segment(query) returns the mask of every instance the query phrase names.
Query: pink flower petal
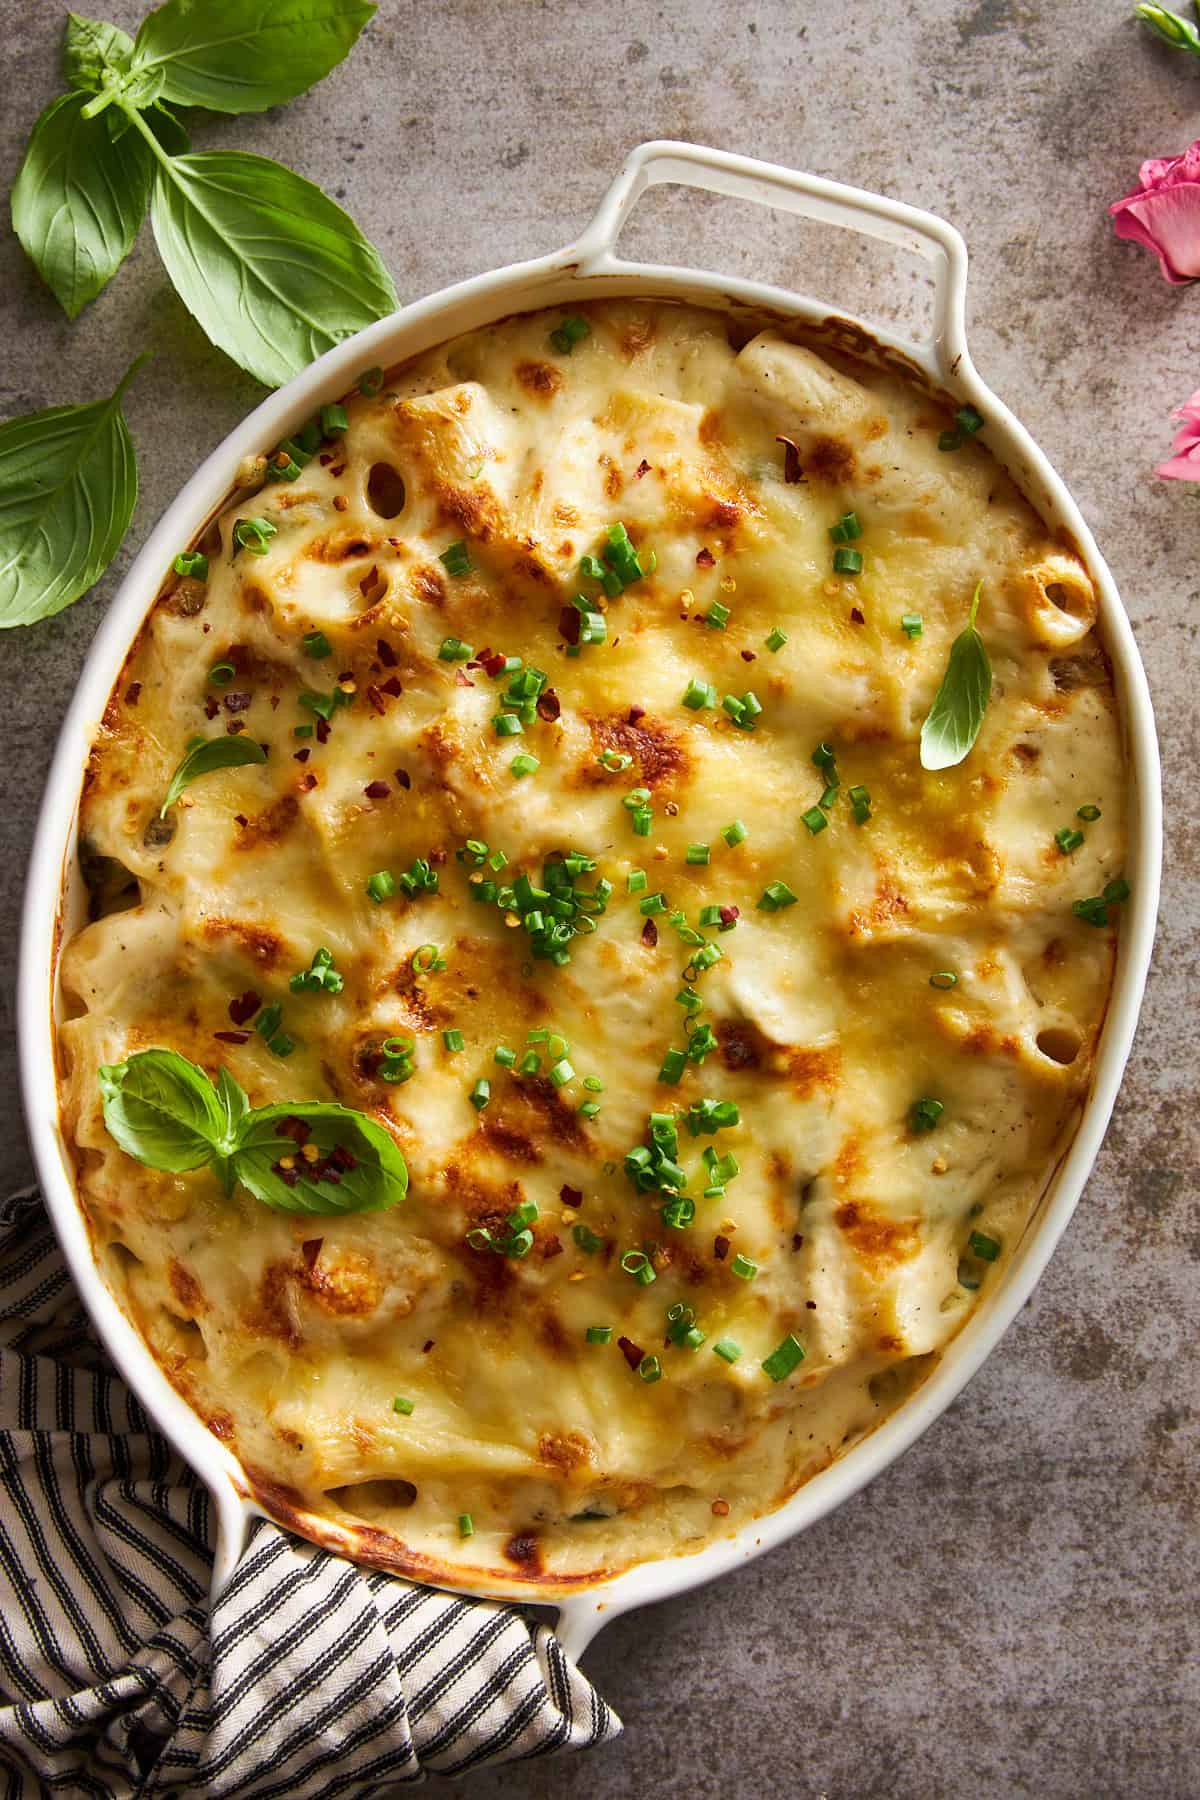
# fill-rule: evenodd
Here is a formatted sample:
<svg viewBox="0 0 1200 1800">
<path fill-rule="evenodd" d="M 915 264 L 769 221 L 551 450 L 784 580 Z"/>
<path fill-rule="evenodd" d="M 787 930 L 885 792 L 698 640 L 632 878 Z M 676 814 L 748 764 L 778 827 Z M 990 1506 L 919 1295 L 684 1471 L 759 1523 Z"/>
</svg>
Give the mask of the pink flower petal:
<svg viewBox="0 0 1200 1800">
<path fill-rule="evenodd" d="M 1185 455 L 1176 455 L 1156 466 L 1154 473 L 1158 478 L 1200 482 L 1200 457 L 1193 452 Z"/>
<path fill-rule="evenodd" d="M 1175 284 L 1183 284 L 1200 276 L 1200 182 L 1185 181 L 1148 190 L 1110 206 L 1116 236 L 1140 243 L 1158 255 L 1164 278 Z"/>
</svg>

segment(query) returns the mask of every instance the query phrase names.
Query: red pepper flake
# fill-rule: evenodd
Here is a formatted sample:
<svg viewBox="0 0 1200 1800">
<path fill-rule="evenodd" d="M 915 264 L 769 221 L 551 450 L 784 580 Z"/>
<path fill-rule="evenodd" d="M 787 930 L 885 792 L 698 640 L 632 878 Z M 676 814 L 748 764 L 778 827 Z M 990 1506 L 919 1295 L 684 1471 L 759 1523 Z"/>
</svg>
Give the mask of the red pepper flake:
<svg viewBox="0 0 1200 1800">
<path fill-rule="evenodd" d="M 792 1234 L 792 1248 L 793 1252 L 799 1251 L 802 1247 L 804 1243 L 804 1238 L 802 1234 L 798 1233 Z"/>
<path fill-rule="evenodd" d="M 366 797 L 373 799 L 381 799 L 390 795 L 390 788 L 388 782 L 380 778 L 369 783 L 363 790 Z"/>
<path fill-rule="evenodd" d="M 865 623 L 865 618 L 863 612 L 857 607 L 853 607 L 850 613 L 850 620 L 857 625 L 861 625 Z"/>
<path fill-rule="evenodd" d="M 565 1205 L 578 1208 L 583 1203 L 583 1192 L 565 1183 L 560 1189 L 559 1199 Z"/>
<path fill-rule="evenodd" d="M 138 703 L 142 689 L 142 684 L 139 682 L 132 682 L 126 691 L 125 696 L 126 704 L 134 708 Z"/>
<path fill-rule="evenodd" d="M 329 1156 L 331 1163 L 343 1172 L 349 1172 L 357 1166 L 357 1160 L 351 1152 L 343 1145 L 335 1145 Z"/>
<path fill-rule="evenodd" d="M 581 626 L 581 614 L 577 608 L 570 606 L 566 606 L 561 609 L 558 624 L 559 634 L 571 645 L 578 644 Z"/>
<path fill-rule="evenodd" d="M 280 703 L 280 697 L 276 694 L 271 694 L 269 702 L 272 711 L 277 710 Z"/>
<path fill-rule="evenodd" d="M 475 684 L 465 673 L 461 668 L 456 668 L 455 673 L 456 683 L 459 687 L 474 688 Z"/>
<path fill-rule="evenodd" d="M 295 1168 L 286 1168 L 281 1161 L 272 1166 L 272 1173 L 276 1174 L 285 1185 L 290 1188 L 295 1188 L 299 1179 L 299 1170 Z"/>
<path fill-rule="evenodd" d="M 678 816 L 679 806 L 677 802 L 669 801 L 665 805 L 664 810 L 668 816 L 673 817 Z"/>
<path fill-rule="evenodd" d="M 403 693 L 402 685 L 398 677 L 393 676 L 382 684 L 382 693 L 398 699 Z"/>
<path fill-rule="evenodd" d="M 431 866 L 438 867 L 445 865 L 447 858 L 447 853 L 444 849 L 436 848 L 429 851 L 428 860 Z"/>
<path fill-rule="evenodd" d="M 248 692 L 232 692 L 225 693 L 222 697 L 222 702 L 226 711 L 231 714 L 236 714 L 246 711 L 252 703 L 252 695 Z"/>
<path fill-rule="evenodd" d="M 343 463 L 332 467 L 331 472 L 335 478 L 339 478 L 345 471 L 346 465 Z"/>
<path fill-rule="evenodd" d="M 796 484 L 803 480 L 799 448 L 793 440 L 779 434 L 775 440 L 784 446 L 784 481 L 788 484 Z"/>
<path fill-rule="evenodd" d="M 490 648 L 480 651 L 479 662 L 488 676 L 493 679 L 498 678 L 504 671 L 507 659 L 501 652 L 493 652 Z"/>
<path fill-rule="evenodd" d="M 249 990 L 229 1002 L 228 1010 L 229 1016 L 235 1025 L 241 1026 L 248 1022 L 262 1006 L 261 996 L 255 990 Z"/>
<path fill-rule="evenodd" d="M 278 1134 L 288 1137 L 301 1146 L 308 1141 L 309 1129 L 306 1121 L 294 1115 L 290 1115 L 278 1123 L 276 1129 Z"/>
<path fill-rule="evenodd" d="M 548 1234 L 541 1242 L 540 1248 L 542 1260 L 548 1260 L 562 1253 L 563 1245 L 557 1234 Z"/>
<path fill-rule="evenodd" d="M 294 752 L 294 760 L 303 763 L 307 762 L 311 754 L 311 750 L 308 746 Z"/>
<path fill-rule="evenodd" d="M 398 785 L 404 790 L 411 790 L 411 778 L 407 771 L 403 769 L 395 769 L 394 775 Z"/>
<path fill-rule="evenodd" d="M 695 560 L 697 566 L 707 568 L 714 566 L 715 560 L 713 553 L 706 547 L 702 547 L 697 553 Z"/>
<path fill-rule="evenodd" d="M 723 1235 L 717 1235 L 714 1240 L 714 1255 L 717 1260 L 725 1260 L 731 1247 L 729 1238 Z"/>
<path fill-rule="evenodd" d="M 322 453 L 318 459 L 321 466 L 327 467 L 333 462 L 333 453 Z"/>
<path fill-rule="evenodd" d="M 318 744 L 324 744 L 328 742 L 331 732 L 329 721 L 321 717 L 317 717 L 315 721 L 315 733 Z"/>
<path fill-rule="evenodd" d="M 730 1503 L 726 1500 L 722 1498 L 715 1498 L 711 1504 L 711 1511 L 713 1515 L 720 1517 L 727 1517 L 730 1513 Z"/>
<path fill-rule="evenodd" d="M 625 1336 L 619 1336 L 618 1345 L 631 1369 L 637 1371 L 643 1359 L 644 1353 L 642 1349 Z"/>
<path fill-rule="evenodd" d="M 727 925 L 734 923 L 740 915 L 737 905 L 721 905 L 719 915 L 720 923 Z"/>
<path fill-rule="evenodd" d="M 332 502 L 333 508 L 339 512 L 343 513 L 347 511 L 349 507 L 349 501 L 347 497 L 339 494 L 334 496 Z"/>
<path fill-rule="evenodd" d="M 434 1346 L 435 1340 L 426 1340 L 422 1347 L 423 1353 L 428 1353 Z"/>
<path fill-rule="evenodd" d="M 300 791 L 305 792 L 312 791 L 318 784 L 316 774 L 309 772 L 305 772 L 301 777 L 298 784 Z"/>
<path fill-rule="evenodd" d="M 627 723 L 634 725 L 638 723 L 646 714 L 646 708 L 636 704 L 630 706 L 627 715 Z"/>
<path fill-rule="evenodd" d="M 226 727 L 227 734 L 236 736 L 242 733 L 246 730 L 246 721 L 234 720 L 228 723 Z"/>
<path fill-rule="evenodd" d="M 371 682 L 366 689 L 366 699 L 375 713 L 382 716 L 387 712 L 387 702 L 381 689 L 375 684 Z"/>
<path fill-rule="evenodd" d="M 635 479 L 642 479 L 650 470 L 651 466 L 647 460 L 642 460 L 635 471 Z"/>
<path fill-rule="evenodd" d="M 205 698 L 205 715 L 210 721 L 217 717 L 220 709 L 219 702 L 215 696 L 210 695 Z"/>
<path fill-rule="evenodd" d="M 547 688 L 536 702 L 536 713 L 543 721 L 552 722 L 560 718 L 561 706 L 559 698 L 553 688 Z"/>
<path fill-rule="evenodd" d="M 753 662 L 756 658 L 756 653 L 747 649 L 743 649 L 740 653 L 741 659 L 748 663 Z"/>
<path fill-rule="evenodd" d="M 311 1272 L 315 1266 L 323 1244 L 323 1238 L 314 1238 L 303 1242 L 301 1246 L 302 1254 L 307 1269 Z"/>
<path fill-rule="evenodd" d="M 805 1301 L 806 1309 L 811 1310 L 817 1310 L 817 1303 L 811 1300 Z"/>
<path fill-rule="evenodd" d="M 647 917 L 644 923 L 641 934 L 641 941 L 648 949 L 657 947 L 659 939 L 658 931 L 653 918 Z"/>
<path fill-rule="evenodd" d="M 235 821 L 240 827 L 244 828 L 247 826 L 248 822 L 247 816 L 239 814 L 235 816 Z"/>
<path fill-rule="evenodd" d="M 376 651 L 380 662 L 386 667 L 397 667 L 398 659 L 395 652 L 387 641 L 381 638 L 377 642 Z"/>
<path fill-rule="evenodd" d="M 212 1035 L 220 1041 L 236 1045 L 242 1045 L 248 1042 L 251 1034 L 245 1031 L 216 1031 Z"/>
</svg>

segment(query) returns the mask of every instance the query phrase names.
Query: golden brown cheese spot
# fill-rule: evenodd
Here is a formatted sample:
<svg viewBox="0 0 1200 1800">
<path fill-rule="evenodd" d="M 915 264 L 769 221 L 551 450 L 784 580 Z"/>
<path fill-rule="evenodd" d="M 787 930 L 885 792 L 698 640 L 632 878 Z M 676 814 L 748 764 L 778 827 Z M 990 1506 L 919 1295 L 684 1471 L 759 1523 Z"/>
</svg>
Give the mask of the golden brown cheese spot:
<svg viewBox="0 0 1200 1800">
<path fill-rule="evenodd" d="M 244 1314 L 246 1328 L 256 1336 L 277 1339 L 294 1350 L 301 1340 L 296 1291 L 296 1267 L 293 1263 L 276 1260 L 267 1263 L 260 1278 L 255 1302 Z"/>
<path fill-rule="evenodd" d="M 383 1291 L 382 1281 L 370 1257 L 358 1251 L 343 1248 L 333 1253 L 325 1250 L 305 1272 L 304 1284 L 308 1293 L 326 1311 L 335 1315 L 351 1316 L 371 1313 L 378 1307 Z"/>
<path fill-rule="evenodd" d="M 895 877 L 885 870 L 878 874 L 875 894 L 869 908 L 855 909 L 850 913 L 847 925 L 847 936 L 867 935 L 906 916 L 910 911 L 908 899 Z"/>
<path fill-rule="evenodd" d="M 415 598 L 424 603 L 439 608 L 444 606 L 446 595 L 446 584 L 441 572 L 429 565 L 422 564 L 412 570 L 409 577 L 410 586 Z"/>
<path fill-rule="evenodd" d="M 532 1572 L 541 1569 L 541 1552 L 538 1538 L 533 1533 L 518 1533 L 509 1538 L 503 1548 L 503 1554 L 509 1560 Z"/>
<path fill-rule="evenodd" d="M 284 949 L 283 941 L 277 934 L 265 928 L 215 916 L 209 916 L 204 921 L 202 929 L 205 938 L 214 942 L 230 938 L 249 959 L 263 969 L 270 969 L 277 963 Z"/>
<path fill-rule="evenodd" d="M 543 400 L 551 399 L 563 386 L 563 377 L 558 369 L 543 361 L 523 360 L 518 363 L 515 370 L 515 376 L 520 385 L 537 398 Z"/>
<path fill-rule="evenodd" d="M 650 315 L 639 315 L 625 322 L 619 333 L 619 348 L 625 359 L 629 361 L 642 354 L 654 343 L 656 335 L 656 322 Z"/>
<path fill-rule="evenodd" d="M 586 1466 L 591 1460 L 592 1450 L 589 1441 L 578 1430 L 562 1433 L 545 1433 L 538 1440 L 538 1456 L 540 1461 L 567 1474 Z"/>
<path fill-rule="evenodd" d="M 805 456 L 805 471 L 813 480 L 832 485 L 846 484 L 854 479 L 856 468 L 856 454 L 849 444 L 832 436 L 818 435 L 812 439 Z"/>
<path fill-rule="evenodd" d="M 517 1162 L 532 1165 L 542 1162 L 541 1152 L 536 1143 L 522 1130 L 508 1121 L 502 1114 L 489 1109 L 480 1119 L 479 1134 L 491 1148 Z"/>
<path fill-rule="evenodd" d="M 338 563 L 369 554 L 372 548 L 371 540 L 358 530 L 350 529 L 340 529 L 325 534 L 312 541 L 305 551 L 306 559 L 320 563 Z"/>
<path fill-rule="evenodd" d="M 498 502 L 490 489 L 475 484 L 470 487 L 461 486 L 441 478 L 435 478 L 432 486 L 442 517 L 471 537 L 482 543 L 488 543 L 502 527 L 502 516 Z"/>
<path fill-rule="evenodd" d="M 244 826 L 235 841 L 235 849 L 246 852 L 267 844 L 279 842 L 293 829 L 300 815 L 299 801 L 293 793 L 284 793 Z"/>
<path fill-rule="evenodd" d="M 597 755 L 608 748 L 634 757 L 641 785 L 651 788 L 677 786 L 685 780 L 690 771 L 690 762 L 680 733 L 661 720 L 645 715 L 632 721 L 627 715 L 615 714 L 600 718 L 584 712 L 583 717 L 590 730 Z M 607 772 L 592 760 L 577 773 L 584 784 L 595 785 L 608 779 Z M 621 778 L 633 785 L 633 769 L 627 769 Z"/>
<path fill-rule="evenodd" d="M 795 1047 L 788 1051 L 787 1067 L 798 1098 L 808 1098 L 819 1089 L 833 1089 L 839 1081 L 842 1061 L 841 1051 L 836 1046 L 826 1047 Z"/>
<path fill-rule="evenodd" d="M 916 1256 L 920 1248 L 919 1222 L 915 1219 L 893 1220 L 874 1213 L 861 1202 L 850 1202 L 839 1207 L 834 1214 L 834 1221 L 852 1243 L 860 1258 L 869 1263 L 882 1264 L 899 1264 Z"/>
<path fill-rule="evenodd" d="M 729 1018 L 717 1021 L 715 1031 L 720 1047 L 721 1060 L 726 1068 L 732 1071 L 753 1070 L 762 1067 L 774 1046 L 772 1041 L 749 1019 Z"/>
<path fill-rule="evenodd" d="M 193 1317 L 207 1310 L 207 1302 L 200 1284 L 190 1270 L 177 1259 L 171 1258 L 168 1269 L 168 1277 L 171 1290 L 184 1316 Z"/>
</svg>

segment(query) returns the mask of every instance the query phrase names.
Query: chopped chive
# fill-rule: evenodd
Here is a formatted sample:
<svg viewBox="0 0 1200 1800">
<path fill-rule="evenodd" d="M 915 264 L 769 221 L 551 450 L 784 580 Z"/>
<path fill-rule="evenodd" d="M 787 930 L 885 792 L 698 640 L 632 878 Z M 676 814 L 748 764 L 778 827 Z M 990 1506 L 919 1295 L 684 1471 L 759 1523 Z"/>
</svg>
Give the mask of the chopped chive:
<svg viewBox="0 0 1200 1800">
<path fill-rule="evenodd" d="M 649 807 L 638 807 L 631 812 L 631 824 L 634 835 L 646 838 L 650 835 L 653 822 L 653 813 Z"/>
<path fill-rule="evenodd" d="M 235 524 L 233 530 L 233 540 L 235 548 L 240 547 L 245 548 L 255 555 L 264 556 L 268 553 L 269 541 L 278 533 L 278 527 L 269 519 L 262 517 L 240 518 Z"/>
<path fill-rule="evenodd" d="M 730 615 L 730 609 L 722 603 L 713 601 L 704 617 L 703 622 L 711 629 L 725 630 Z"/>
<path fill-rule="evenodd" d="M 643 1356 L 638 1366 L 638 1373 L 642 1380 L 649 1384 L 654 1383 L 661 1379 L 662 1372 L 660 1360 L 657 1355 L 649 1354 Z"/>
<path fill-rule="evenodd" d="M 914 640 L 922 635 L 923 629 L 923 616 L 918 613 L 906 613 L 900 620 L 901 629 L 910 640 Z"/>
<path fill-rule="evenodd" d="M 769 1356 L 762 1363 L 763 1370 L 775 1383 L 784 1379 L 805 1359 L 805 1350 L 795 1335 L 789 1333 Z"/>
<path fill-rule="evenodd" d="M 590 336 L 591 327 L 587 320 L 579 315 L 568 315 L 563 318 L 558 327 L 549 332 L 549 341 L 553 348 L 563 354 L 571 354 L 575 345 Z"/>
<path fill-rule="evenodd" d="M 516 1064 L 516 1052 L 504 1045 L 498 1043 L 493 1050 L 493 1060 L 502 1067 L 511 1068 Z"/>
<path fill-rule="evenodd" d="M 1001 1244 L 997 1239 L 977 1231 L 972 1231 L 969 1237 L 968 1244 L 970 1252 L 985 1262 L 994 1262 L 1000 1254 Z"/>
<path fill-rule="evenodd" d="M 765 640 L 765 647 L 773 653 L 777 653 L 788 641 L 787 634 L 777 627 L 772 629 Z"/>
<path fill-rule="evenodd" d="M 236 666 L 230 662 L 219 662 L 210 669 L 207 679 L 211 685 L 218 687 L 228 686 L 236 677 Z"/>
<path fill-rule="evenodd" d="M 738 1252 L 734 1257 L 730 1264 L 731 1273 L 743 1280 L 750 1280 L 755 1278 L 758 1272 L 758 1265 L 751 1259 Z"/>
<path fill-rule="evenodd" d="M 646 871 L 639 869 L 635 869 L 630 871 L 627 877 L 627 893 L 632 894 L 645 890 L 647 883 Z"/>
<path fill-rule="evenodd" d="M 984 425 L 984 418 L 973 405 L 966 404 L 955 411 L 955 421 L 961 431 L 970 435 L 977 433 Z"/>
<path fill-rule="evenodd" d="M 613 1326 L 588 1326 L 584 1335 L 587 1343 L 594 1344 L 607 1344 L 611 1342 L 613 1333 Z"/>
<path fill-rule="evenodd" d="M 1070 854 L 1084 843 L 1084 834 L 1075 828 L 1065 827 L 1055 833 L 1055 841 L 1060 851 L 1066 856 Z"/>
<path fill-rule="evenodd" d="M 585 1254 L 590 1255 L 594 1254 L 603 1248 L 604 1240 L 596 1234 L 586 1225 L 577 1222 L 573 1227 L 572 1234 L 576 1246 Z"/>
<path fill-rule="evenodd" d="M 1097 805 L 1090 804 L 1080 807 L 1077 811 L 1077 817 L 1089 823 L 1094 822 L 1102 817 L 1101 810 Z"/>
<path fill-rule="evenodd" d="M 509 764 L 510 771 L 514 778 L 519 779 L 535 772 L 540 766 L 539 759 L 527 753 L 522 752 L 512 758 Z"/>
<path fill-rule="evenodd" d="M 346 411 L 339 403 L 321 406 L 319 417 L 322 437 L 330 437 L 344 432 L 348 429 L 349 421 Z"/>
<path fill-rule="evenodd" d="M 836 544 L 845 544 L 861 536 L 862 526 L 855 512 L 848 512 L 841 517 L 836 525 L 829 528 L 829 537 Z"/>
<path fill-rule="evenodd" d="M 700 710 L 717 706 L 717 691 L 714 685 L 691 677 L 681 700 L 682 705 L 692 710 Z"/>
<path fill-rule="evenodd" d="M 575 1071 L 569 1059 L 562 1057 L 548 1070 L 550 1080 L 555 1088 L 563 1087 L 575 1078 Z"/>
<path fill-rule="evenodd" d="M 395 894 L 397 886 L 395 877 L 387 869 L 373 873 L 365 883 L 367 895 L 378 905 Z"/>
<path fill-rule="evenodd" d="M 957 429 L 948 429 L 941 431 L 936 442 L 938 450 L 944 452 L 953 452 L 960 448 L 962 443 L 962 432 Z"/>
<path fill-rule="evenodd" d="M 208 575 L 208 558 L 202 552 L 184 552 L 177 554 L 172 565 L 173 571 L 180 576 L 188 576 L 201 581 L 206 580 Z"/>
<path fill-rule="evenodd" d="M 594 1075 L 588 1075 L 583 1078 L 583 1084 L 584 1088 L 593 1093 L 604 1092 L 604 1084 L 600 1078 Z"/>
<path fill-rule="evenodd" d="M 944 1111 L 944 1104 L 935 1098 L 924 1097 L 917 1100 L 909 1109 L 908 1120 L 910 1130 L 915 1134 L 922 1134 L 933 1130 Z"/>
<path fill-rule="evenodd" d="M 741 820 L 735 820 L 723 828 L 721 834 L 727 845 L 732 848 L 746 840 L 747 830 Z"/>
<path fill-rule="evenodd" d="M 411 1399 L 401 1396 L 396 1396 L 393 1400 L 392 1409 L 395 1413 L 407 1416 L 412 1414 L 414 1410 L 414 1403 Z"/>
<path fill-rule="evenodd" d="M 631 766 L 634 759 L 631 754 L 617 751 L 607 747 L 598 754 L 597 761 L 603 767 L 612 772 L 619 772 Z"/>
<path fill-rule="evenodd" d="M 541 1068 L 541 1058 L 537 1051 L 528 1049 L 522 1057 L 518 1067 L 519 1074 L 530 1075 L 537 1074 Z"/>
<path fill-rule="evenodd" d="M 469 1098 L 470 1102 L 477 1111 L 482 1111 L 489 1103 L 491 1096 L 490 1082 L 485 1078 L 478 1078 L 470 1091 Z"/>
<path fill-rule="evenodd" d="M 439 559 L 448 574 L 454 577 L 461 576 L 471 572 L 472 566 L 465 542 L 460 539 L 448 546 L 443 552 L 439 553 Z"/>
<path fill-rule="evenodd" d="M 473 1536 L 475 1531 L 472 1515 L 468 1513 L 463 1513 L 458 1516 L 457 1526 L 460 1539 L 467 1539 Z"/>
<path fill-rule="evenodd" d="M 710 845 L 703 843 L 694 843 L 687 846 L 685 854 L 685 862 L 689 865 L 698 866 L 707 865 L 710 860 Z"/>
<path fill-rule="evenodd" d="M 855 823 L 860 825 L 868 821 L 871 816 L 871 804 L 869 791 L 861 785 L 855 785 L 848 790 L 848 795 L 852 808 Z"/>
<path fill-rule="evenodd" d="M 494 716 L 491 721 L 496 736 L 502 738 L 520 734 L 524 731 L 520 717 L 515 712 L 502 712 Z"/>
<path fill-rule="evenodd" d="M 462 1032 L 458 1029 L 447 1029 L 442 1032 L 444 1046 L 447 1051 L 453 1053 L 461 1052 L 465 1046 Z"/>
<path fill-rule="evenodd" d="M 381 366 L 376 365 L 363 372 L 358 379 L 357 385 L 360 393 L 366 397 L 372 397 L 381 391 L 384 379 L 384 372 Z"/>
<path fill-rule="evenodd" d="M 957 985 L 958 977 L 954 971 L 949 970 L 935 971 L 929 978 L 929 985 L 937 989 L 946 990 L 952 989 Z"/>
<path fill-rule="evenodd" d="M 676 1048 L 670 1048 L 665 1054 L 657 1078 L 660 1083 L 671 1085 L 678 1085 L 686 1066 L 687 1058 L 685 1052 Z"/>
<path fill-rule="evenodd" d="M 474 653 L 473 647 L 454 636 L 447 636 L 442 642 L 437 653 L 438 659 L 447 662 L 466 661 L 470 660 Z"/>
<path fill-rule="evenodd" d="M 426 974 L 445 970 L 448 964 L 442 956 L 438 946 L 429 942 L 420 946 L 412 955 L 411 966 L 416 974 Z"/>
<path fill-rule="evenodd" d="M 784 881 L 774 881 L 765 888 L 757 905 L 759 911 L 775 912 L 796 903 L 798 897 Z"/>
<path fill-rule="evenodd" d="M 315 630 L 303 635 L 302 646 L 305 654 L 314 659 L 323 659 L 329 657 L 332 653 L 332 645 L 323 631 Z"/>
<path fill-rule="evenodd" d="M 815 835 L 824 830 L 828 824 L 828 820 L 824 811 L 819 806 L 815 806 L 802 813 L 801 818 L 811 833 Z"/>
<path fill-rule="evenodd" d="M 593 1119 L 599 1115 L 600 1107 L 598 1103 L 593 1100 L 586 1100 L 576 1109 L 580 1116 L 589 1119 Z"/>
<path fill-rule="evenodd" d="M 665 896 L 661 891 L 644 896 L 639 903 L 639 913 L 644 916 L 658 915 L 667 912 L 667 904 Z"/>
<path fill-rule="evenodd" d="M 645 1253 L 639 1250 L 627 1251 L 622 1257 L 620 1265 L 623 1271 L 630 1275 L 641 1285 L 650 1285 L 657 1279 L 654 1269 Z"/>
<path fill-rule="evenodd" d="M 863 557 L 861 552 L 850 548 L 839 547 L 834 551 L 833 562 L 833 568 L 836 573 L 856 574 L 861 573 L 863 566 Z"/>
<path fill-rule="evenodd" d="M 718 1340 L 713 1344 L 713 1353 L 729 1364 L 735 1363 L 740 1357 L 742 1353 L 741 1346 L 731 1338 L 726 1337 Z"/>
</svg>

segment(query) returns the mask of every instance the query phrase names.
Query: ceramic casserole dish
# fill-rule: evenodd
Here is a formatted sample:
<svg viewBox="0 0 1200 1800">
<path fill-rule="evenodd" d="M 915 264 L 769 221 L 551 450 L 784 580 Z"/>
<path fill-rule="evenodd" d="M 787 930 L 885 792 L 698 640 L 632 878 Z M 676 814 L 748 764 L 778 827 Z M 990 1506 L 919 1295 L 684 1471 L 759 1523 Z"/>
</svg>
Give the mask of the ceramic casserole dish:
<svg viewBox="0 0 1200 1800">
<path fill-rule="evenodd" d="M 684 143 L 651 142 L 635 149 L 581 238 L 556 254 L 469 280 L 405 308 L 331 351 L 256 409 L 203 464 L 155 527 L 102 622 L 76 688 L 52 764 L 29 871 L 22 937 L 19 997 L 20 1056 L 26 1115 L 46 1203 L 80 1293 L 116 1367 L 213 1496 L 217 1526 L 214 1589 L 228 1580 L 252 1521 L 265 1510 L 230 1447 L 213 1434 L 169 1381 L 115 1298 L 96 1263 L 59 1117 L 55 1044 L 59 948 L 85 914 L 75 851 L 81 785 L 91 746 L 113 686 L 178 546 L 188 543 L 227 498 L 242 460 L 268 448 L 324 403 L 335 401 L 367 364 L 393 365 L 455 336 L 514 314 L 615 296 L 681 301 L 727 312 L 805 322 L 848 353 L 868 354 L 987 418 L 986 446 L 1051 529 L 1072 544 L 1096 587 L 1103 640 L 1115 681 L 1127 771 L 1129 903 L 1123 910 L 1115 977 L 1086 1105 L 1017 1250 L 927 1379 L 885 1422 L 797 1490 L 781 1507 L 696 1553 L 649 1561 L 580 1591 L 529 1593 L 559 1606 L 559 1636 L 577 1656 L 602 1624 L 632 1607 L 674 1595 L 729 1571 L 790 1537 L 853 1494 L 915 1440 L 961 1390 L 1028 1298 L 1076 1204 L 1101 1143 L 1131 1044 L 1152 945 L 1157 906 L 1161 840 L 1158 755 L 1149 692 L 1129 624 L 1110 575 L 1074 502 L 1030 436 L 973 370 L 964 335 L 966 251 L 957 231 L 935 217 L 890 200 L 786 169 Z M 934 274 L 934 327 L 927 341 L 916 344 L 829 312 L 827 304 L 768 286 L 698 271 L 624 261 L 615 253 L 620 232 L 642 192 L 661 182 L 695 187 L 870 235 L 929 260 Z M 356 1546 L 324 1539 L 354 1555 Z"/>
</svg>

